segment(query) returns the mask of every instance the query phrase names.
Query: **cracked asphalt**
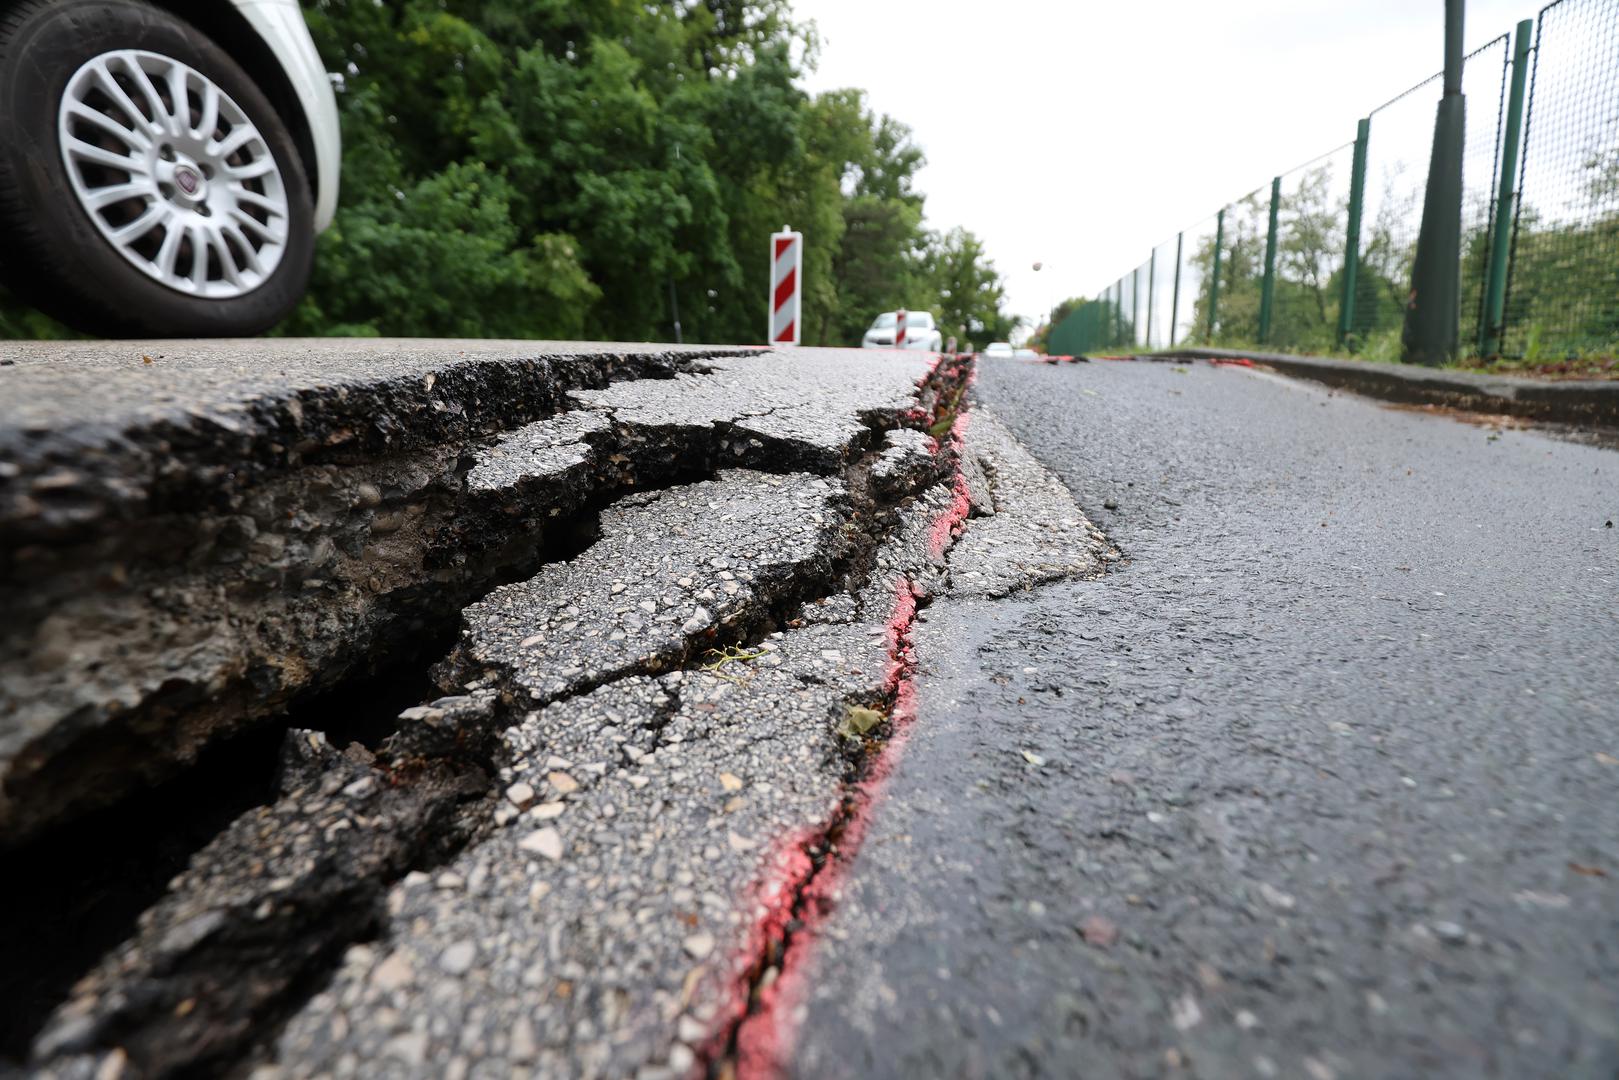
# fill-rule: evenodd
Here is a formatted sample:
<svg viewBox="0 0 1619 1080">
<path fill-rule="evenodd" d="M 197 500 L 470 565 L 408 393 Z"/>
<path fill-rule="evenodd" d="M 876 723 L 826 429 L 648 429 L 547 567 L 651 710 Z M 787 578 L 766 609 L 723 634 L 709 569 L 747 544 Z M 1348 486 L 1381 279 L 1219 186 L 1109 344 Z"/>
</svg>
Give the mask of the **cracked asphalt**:
<svg viewBox="0 0 1619 1080">
<path fill-rule="evenodd" d="M 91 971 L 40 968 L 25 1036 L 39 1077 L 114 1075 L 736 1077 L 1613 1077 L 1619 1073 L 1619 623 L 1614 613 L 1619 504 L 1612 451 L 1372 403 L 1259 372 L 1196 364 L 991 365 L 980 369 L 971 410 L 954 412 L 969 367 L 949 358 L 818 350 L 722 354 L 560 344 L 285 343 L 264 372 L 217 366 L 209 347 L 97 345 L 23 356 L 0 374 L 19 388 L 62 381 L 63 395 L 0 422 L 0 555 L 18 623 L 0 637 L 0 751 L 31 731 L 14 706 L 27 699 L 50 738 L 0 764 L 15 836 L 108 802 L 181 770 L 199 742 L 286 724 L 262 804 L 217 806 L 183 873 L 113 899 Z M 321 686 L 345 687 L 404 645 L 438 663 L 360 710 L 377 731 L 362 745 L 340 699 L 269 714 Z M 45 896 L 106 890 L 92 866 L 51 876 Z M 121 731 L 134 716 L 142 740 L 74 743 L 67 735 Z"/>
<path fill-rule="evenodd" d="M 960 358 L 822 350 L 605 361 L 546 345 L 490 361 L 445 355 L 436 373 L 378 341 L 362 347 L 388 364 L 377 381 L 349 381 L 341 364 L 288 373 L 268 389 L 232 386 L 173 415 L 111 414 L 83 433 L 20 425 L 13 436 L 33 454 L 5 476 L 18 530 L 84 529 L 80 548 L 51 548 L 52 587 L 83 608 L 82 633 L 63 621 L 33 574 L 8 577 L 58 645 L 55 666 L 7 653 L 31 684 L 0 675 L 0 687 L 38 687 L 48 733 L 71 730 L 83 711 L 52 711 L 51 702 L 106 666 L 87 641 L 148 681 L 155 667 L 82 582 L 86 551 L 132 562 L 113 588 L 187 626 L 144 643 L 170 673 L 164 692 L 195 671 L 197 695 L 142 729 L 144 753 L 170 739 L 223 737 L 210 720 L 284 729 L 267 800 L 236 813 L 152 897 L 107 891 L 121 912 L 103 929 L 91 971 L 55 964 L 50 935 L 26 951 L 18 981 L 37 997 L 4 1051 L 24 1040 L 35 1075 L 467 1076 L 521 1073 L 656 1080 L 743 1068 L 743 1027 L 771 1022 L 769 986 L 789 974 L 795 915 L 851 816 L 868 767 L 909 720 L 910 627 L 947 584 L 947 557 L 970 517 L 982 526 L 965 549 L 964 589 L 991 598 L 1117 560 L 1062 486 L 990 419 L 975 427 L 954 413 L 971 366 Z M 348 663 L 390 648 L 379 614 L 428 599 L 454 611 L 460 633 L 409 707 L 391 691 L 338 717 L 313 704 L 281 718 L 236 714 L 227 680 L 259 646 L 206 630 L 216 611 L 252 635 L 265 621 L 209 596 L 253 598 L 335 649 L 263 652 L 306 685 L 321 677 L 349 687 Z M 226 537 L 172 560 L 121 547 L 121 514 L 167 515 L 177 533 Z M 145 464 L 184 440 L 212 471 L 178 478 L 211 491 L 233 525 L 194 492 L 177 505 Z M 57 793 L 100 777 L 134 786 L 139 757 L 97 774 L 92 756 L 63 742 L 55 774 L 34 770 L 37 789 Z M 148 448 L 116 485 L 100 439 Z M 502 374 L 533 376 L 537 388 L 509 400 L 486 393 Z M 261 478 L 226 475 L 252 446 L 265 450 Z M 262 714 L 289 682 L 262 681 L 246 704 Z M 366 402 L 386 406 L 380 429 L 331 419 L 365 415 Z M 68 895 L 79 872 L 69 868 L 47 884 Z M 59 457 L 80 434 L 91 451 Z M 224 653 L 183 648 L 200 636 Z M 277 557 L 301 574 L 278 580 Z"/>
<path fill-rule="evenodd" d="M 1260 373 L 1211 366 L 1101 363 L 982 366 L 975 396 L 1062 479 L 1124 557 L 1105 578 L 1057 582 L 1006 600 L 939 599 L 916 634 L 920 720 L 814 952 L 814 967 L 787 1071 L 797 1076 L 1374 1077 L 1612 1077 L 1619 1073 L 1619 592 L 1619 459 L 1610 451 L 1390 408 Z"/>
</svg>

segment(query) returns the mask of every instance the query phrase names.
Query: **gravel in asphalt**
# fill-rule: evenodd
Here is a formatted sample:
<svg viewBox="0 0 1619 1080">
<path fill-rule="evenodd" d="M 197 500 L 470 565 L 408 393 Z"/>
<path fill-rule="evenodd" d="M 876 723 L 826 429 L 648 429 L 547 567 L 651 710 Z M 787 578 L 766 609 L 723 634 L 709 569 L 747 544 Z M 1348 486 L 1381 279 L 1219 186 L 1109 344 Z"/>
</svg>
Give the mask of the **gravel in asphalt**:
<svg viewBox="0 0 1619 1080">
<path fill-rule="evenodd" d="M 1086 1077 L 1614 1077 L 1619 1067 L 1619 591 L 1619 458 L 1605 450 L 1395 410 L 1271 376 L 1202 365 L 1096 363 L 1069 366 L 989 365 L 979 370 L 978 398 L 1064 481 L 1125 557 L 1105 578 L 1062 582 L 996 603 L 950 599 L 933 604 L 917 634 L 920 718 L 832 916 L 818 931 L 797 1045 L 783 1065 L 795 1076 Z"/>
</svg>

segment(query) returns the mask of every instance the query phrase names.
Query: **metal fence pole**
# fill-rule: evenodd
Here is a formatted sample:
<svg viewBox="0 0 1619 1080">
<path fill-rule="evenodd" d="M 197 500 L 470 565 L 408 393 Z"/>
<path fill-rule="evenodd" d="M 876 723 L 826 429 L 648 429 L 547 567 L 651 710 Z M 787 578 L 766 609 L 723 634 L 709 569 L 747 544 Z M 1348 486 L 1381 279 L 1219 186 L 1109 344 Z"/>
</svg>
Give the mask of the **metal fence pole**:
<svg viewBox="0 0 1619 1080">
<path fill-rule="evenodd" d="M 1141 299 L 1140 295 L 1139 266 L 1132 273 L 1131 281 L 1132 285 L 1132 313 L 1129 331 L 1130 339 L 1128 343 L 1133 348 L 1137 342 L 1138 328 L 1140 324 Z"/>
<path fill-rule="evenodd" d="M 1118 312 L 1116 345 L 1122 346 L 1128 342 L 1128 321 L 1124 311 L 1123 304 L 1125 277 L 1121 276 L 1118 282 L 1119 307 Z"/>
<path fill-rule="evenodd" d="M 1517 198 L 1518 160 L 1529 54 L 1534 25 L 1532 20 L 1522 20 L 1517 24 L 1512 62 L 1512 72 L 1503 143 L 1496 219 L 1492 237 L 1486 289 L 1486 312 L 1480 332 L 1479 351 L 1481 356 L 1499 355 L 1504 327 L 1504 312 L 1510 257 L 1511 223 Z"/>
<path fill-rule="evenodd" d="M 1122 304 L 1123 292 L 1123 277 L 1114 282 L 1114 313 L 1112 346 L 1116 347 L 1123 343 L 1124 334 Z"/>
<path fill-rule="evenodd" d="M 1446 0 L 1444 87 L 1435 120 L 1435 132 L 1411 284 L 1402 333 L 1402 354 L 1405 361 L 1437 366 L 1456 358 L 1460 319 L 1460 269 L 1463 156 L 1465 145 L 1465 99 L 1462 91 L 1464 0 Z"/>
<path fill-rule="evenodd" d="M 1275 276 L 1275 265 L 1281 181 L 1279 176 L 1274 178 L 1272 183 L 1259 319 L 1258 342 L 1263 344 L 1268 343 L 1273 311 Z"/>
<path fill-rule="evenodd" d="M 1178 320 L 1178 303 L 1180 289 L 1183 233 L 1177 233 L 1177 239 L 1175 271 L 1173 281 L 1171 318 L 1169 332 L 1169 345 L 1171 349 L 1175 346 Z"/>
<path fill-rule="evenodd" d="M 1149 350 L 1152 346 L 1153 312 L 1153 304 L 1155 293 L 1156 248 L 1149 254 L 1149 283 L 1147 299 L 1147 318 L 1144 339 L 1144 343 Z"/>
<path fill-rule="evenodd" d="M 1341 298 L 1337 343 L 1340 348 L 1344 346 L 1354 327 L 1360 232 L 1361 228 L 1370 119 L 1366 117 L 1358 122 L 1353 155 Z"/>
<path fill-rule="evenodd" d="M 1221 250 L 1223 246 L 1223 233 L 1224 207 L 1217 212 L 1217 226 L 1213 253 L 1209 308 L 1207 318 L 1207 344 L 1213 344 L 1217 321 L 1219 282 L 1219 274 L 1221 262 Z"/>
</svg>

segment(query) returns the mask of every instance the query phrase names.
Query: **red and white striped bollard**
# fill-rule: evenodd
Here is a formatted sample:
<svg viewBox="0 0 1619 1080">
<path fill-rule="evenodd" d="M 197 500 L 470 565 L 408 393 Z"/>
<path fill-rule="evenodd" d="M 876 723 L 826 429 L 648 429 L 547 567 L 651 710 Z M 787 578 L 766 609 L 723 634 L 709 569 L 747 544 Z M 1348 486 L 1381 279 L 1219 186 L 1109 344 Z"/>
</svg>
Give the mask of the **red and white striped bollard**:
<svg viewBox="0 0 1619 1080">
<path fill-rule="evenodd" d="M 770 283 L 771 291 L 768 343 L 798 345 L 801 339 L 802 275 L 803 235 L 784 225 L 783 231 L 771 235 L 772 254 Z"/>
</svg>

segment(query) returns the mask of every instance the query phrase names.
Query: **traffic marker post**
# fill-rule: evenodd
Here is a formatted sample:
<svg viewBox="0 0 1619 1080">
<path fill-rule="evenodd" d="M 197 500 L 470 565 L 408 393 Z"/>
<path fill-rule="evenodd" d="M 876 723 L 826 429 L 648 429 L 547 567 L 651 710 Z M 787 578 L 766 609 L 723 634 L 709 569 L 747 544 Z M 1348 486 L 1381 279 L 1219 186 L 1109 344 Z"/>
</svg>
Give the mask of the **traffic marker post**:
<svg viewBox="0 0 1619 1080">
<path fill-rule="evenodd" d="M 899 348 L 904 348 L 905 335 L 906 331 L 907 313 L 905 309 L 898 309 L 896 313 L 896 323 L 895 330 L 894 347 Z"/>
<path fill-rule="evenodd" d="M 771 253 L 769 343 L 797 345 L 801 342 L 803 235 L 784 225 L 783 231 L 771 235 Z"/>
</svg>

